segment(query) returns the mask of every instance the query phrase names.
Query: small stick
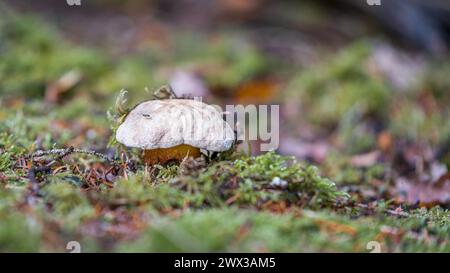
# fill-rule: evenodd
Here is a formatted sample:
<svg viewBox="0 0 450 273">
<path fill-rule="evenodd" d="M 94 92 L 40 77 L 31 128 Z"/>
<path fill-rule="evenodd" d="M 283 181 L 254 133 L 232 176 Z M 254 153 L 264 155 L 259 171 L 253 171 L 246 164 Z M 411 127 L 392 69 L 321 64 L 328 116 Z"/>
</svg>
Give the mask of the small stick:
<svg viewBox="0 0 450 273">
<path fill-rule="evenodd" d="M 408 217 L 411 215 L 408 213 L 403 211 L 387 210 L 385 212 L 392 215 L 397 216 Z"/>
<path fill-rule="evenodd" d="M 68 154 L 75 153 L 86 154 L 96 156 L 103 159 L 108 162 L 117 163 L 116 161 L 101 153 L 91 150 L 87 150 L 70 147 L 66 149 L 59 149 L 43 150 L 39 150 L 33 153 L 29 157 L 33 158 L 40 157 L 47 155 L 54 154 L 58 155 L 59 160 L 68 155 Z"/>
<path fill-rule="evenodd" d="M 410 215 L 410 214 L 404 211 L 400 211 L 388 209 L 384 210 L 385 213 L 395 216 L 409 217 Z M 367 209 L 370 207 L 366 204 L 360 203 L 355 204 L 359 207 Z"/>
</svg>

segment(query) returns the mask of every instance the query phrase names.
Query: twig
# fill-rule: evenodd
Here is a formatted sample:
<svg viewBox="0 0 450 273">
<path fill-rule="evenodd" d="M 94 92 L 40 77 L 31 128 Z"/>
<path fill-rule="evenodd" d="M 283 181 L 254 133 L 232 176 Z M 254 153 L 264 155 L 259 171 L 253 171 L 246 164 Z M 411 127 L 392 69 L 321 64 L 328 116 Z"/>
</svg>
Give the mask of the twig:
<svg viewBox="0 0 450 273">
<path fill-rule="evenodd" d="M 68 155 L 69 154 L 74 153 L 87 154 L 99 157 L 106 161 L 113 163 L 118 163 L 118 162 L 111 158 L 101 153 L 91 150 L 87 150 L 70 147 L 66 149 L 59 149 L 43 150 L 39 150 L 31 154 L 30 156 L 32 159 L 37 157 L 41 157 L 47 155 L 53 154 L 58 155 L 59 159 L 59 160 Z"/>
<path fill-rule="evenodd" d="M 396 216 L 408 217 L 411 215 L 408 213 L 403 211 L 389 210 L 384 211 L 387 212 L 389 214 Z"/>
<path fill-rule="evenodd" d="M 70 154 L 74 151 L 74 148 L 72 146 L 64 150 L 52 161 L 45 166 L 50 167 L 53 165 L 57 162 L 61 160 L 65 157 Z"/>
<path fill-rule="evenodd" d="M 53 165 L 72 152 L 73 152 L 74 148 L 70 147 L 66 149 L 60 149 L 62 150 L 58 152 L 58 157 L 53 160 L 45 165 L 37 167 L 33 166 L 30 168 L 28 176 L 31 182 L 31 189 L 33 194 L 37 195 L 39 190 L 38 185 L 37 178 L 36 180 L 36 175 L 43 172 L 47 172 L 51 171 L 51 166 Z"/>
<path fill-rule="evenodd" d="M 410 216 L 410 214 L 404 211 L 400 210 L 396 209 L 398 210 L 385 209 L 384 212 L 391 215 L 395 216 L 408 217 Z M 370 207 L 366 204 L 361 203 L 357 203 L 356 206 L 366 209 L 370 209 L 374 210 L 374 208 L 368 208 Z"/>
</svg>

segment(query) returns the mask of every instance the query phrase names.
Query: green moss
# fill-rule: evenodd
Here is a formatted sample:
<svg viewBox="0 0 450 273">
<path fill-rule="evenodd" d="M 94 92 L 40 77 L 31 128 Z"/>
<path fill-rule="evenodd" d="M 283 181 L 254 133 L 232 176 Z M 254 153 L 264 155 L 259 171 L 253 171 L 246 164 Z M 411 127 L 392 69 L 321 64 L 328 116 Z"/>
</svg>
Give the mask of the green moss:
<svg viewBox="0 0 450 273">
<path fill-rule="evenodd" d="M 15 189 L 5 189 L 0 184 L 0 252 L 35 252 L 39 251 L 41 240 L 40 238 L 42 229 L 38 220 L 30 215 L 25 215 L 17 211 L 17 208 L 14 207 L 14 202 L 21 199 L 22 191 Z"/>
<path fill-rule="evenodd" d="M 237 171 L 237 175 L 246 181 L 251 181 L 253 186 L 257 191 L 268 186 L 273 186 L 274 179 L 278 178 L 287 182 L 287 191 L 282 193 L 280 199 L 285 199 L 293 201 L 299 198 L 301 199 L 306 197 L 311 205 L 331 204 L 336 201 L 339 197 L 345 198 L 348 194 L 338 191 L 334 183 L 329 179 L 320 176 L 318 168 L 314 166 L 308 166 L 304 167 L 292 160 L 294 158 L 280 156 L 272 152 L 270 152 L 259 156 L 247 158 L 235 161 L 235 167 Z M 273 195 L 269 191 L 268 196 Z"/>
<path fill-rule="evenodd" d="M 122 252 L 229 252 L 242 251 L 246 252 L 285 251 L 300 251 L 302 246 L 302 230 L 310 232 L 317 229 L 312 222 L 306 223 L 300 218 L 296 219 L 291 215 L 275 215 L 268 213 L 258 213 L 254 211 L 224 208 L 224 209 L 213 209 L 201 211 L 187 211 L 179 218 L 175 219 L 168 217 L 153 219 L 151 227 L 147 230 L 139 240 L 120 246 L 115 250 Z"/>
<path fill-rule="evenodd" d="M 42 190 L 44 196 L 44 200 L 52 206 L 52 216 L 62 222 L 64 227 L 69 230 L 74 230 L 84 221 L 94 216 L 94 209 L 89 202 L 87 198 L 78 187 L 72 185 L 70 178 L 63 176 L 53 176 L 49 184 L 45 186 Z"/>
<path fill-rule="evenodd" d="M 81 72 L 87 81 L 96 77 L 104 65 L 105 61 L 98 53 L 69 45 L 56 34 L 57 32 L 40 19 L 30 16 L 17 16 L 10 14 L 4 14 L 0 20 L 0 39 L 2 40 L 1 55 L 3 56 L 0 62 L 0 92 L 4 94 L 26 94 L 29 96 L 40 96 L 44 93 L 46 84 L 57 79 L 67 72 L 73 70 L 77 70 Z M 39 31 L 35 31 L 36 24 L 40 26 Z"/>
<path fill-rule="evenodd" d="M 3 213 L 0 213 L 0 217 L 2 219 L 0 223 L 0 252 L 38 252 L 40 247 L 40 230 L 38 226 L 34 223 L 32 219 L 20 214 L 13 214 L 1 215 Z"/>
<path fill-rule="evenodd" d="M 366 108 L 362 103 L 358 103 L 347 109 L 338 122 L 337 133 L 337 137 L 340 146 L 344 148 L 347 152 L 356 154 L 366 152 L 375 148 L 376 144 L 376 133 L 374 129 L 374 124 L 367 120 L 366 116 Z"/>
<path fill-rule="evenodd" d="M 323 171 L 336 182 L 339 186 L 348 185 L 367 185 L 375 179 L 383 180 L 386 174 L 387 167 L 383 164 L 379 163 L 376 163 L 369 167 L 358 167 L 352 166 L 349 158 L 334 154 L 331 154 L 326 160 L 323 166 Z"/>
<path fill-rule="evenodd" d="M 9 152 L 13 153 L 15 156 L 24 154 L 26 152 L 31 150 L 36 145 L 35 140 L 40 138 L 42 147 L 51 148 L 54 142 L 51 134 L 48 129 L 49 127 L 49 117 L 26 117 L 22 111 L 8 113 L 8 117 L 4 122 L 0 123 L 0 148 L 3 148 Z"/>
<path fill-rule="evenodd" d="M 404 100 L 395 108 L 392 119 L 390 123 L 390 128 L 394 135 L 410 141 L 418 141 L 425 140 L 432 144 L 437 145 L 450 139 L 450 124 L 447 119 L 449 115 L 448 110 L 434 111 L 428 114 L 419 104 L 409 100 Z"/>
<path fill-rule="evenodd" d="M 229 88 L 233 88 L 251 79 L 264 74 L 268 71 L 269 67 L 268 65 L 270 61 L 254 46 L 242 39 L 239 39 L 230 33 L 210 39 L 206 36 L 190 33 L 190 35 L 183 35 L 175 36 L 174 45 L 174 55 L 169 58 L 175 61 L 182 65 L 194 65 L 199 68 L 210 86 L 215 86 Z"/>
<path fill-rule="evenodd" d="M 118 246 L 115 251 L 124 252 L 233 252 L 237 251 L 254 252 L 327 252 L 341 251 L 352 252 L 370 252 L 366 247 L 369 242 L 376 241 L 380 243 L 382 252 L 393 252 L 448 251 L 448 222 L 449 212 L 438 208 L 429 211 L 423 210 L 406 218 L 394 218 L 381 215 L 379 219 L 368 217 L 354 219 L 331 212 L 315 212 L 306 210 L 296 216 L 292 214 L 281 215 L 249 210 L 240 210 L 233 208 L 200 210 L 197 211 L 186 211 L 180 218 L 164 217 L 156 217 L 151 220 L 151 225 L 138 240 Z M 431 235 L 426 239 L 415 238 L 418 232 L 422 232 L 427 225 L 432 226 L 438 223 L 440 240 Z M 395 234 L 401 234 L 399 242 L 395 242 L 395 235 L 389 235 L 389 230 Z"/>
<path fill-rule="evenodd" d="M 13 163 L 11 159 L 11 153 L 7 152 L 2 152 L 2 154 L 0 156 L 0 172 L 6 171 L 7 170 L 11 167 Z"/>
<path fill-rule="evenodd" d="M 98 198 L 103 202 L 107 204 L 118 205 L 127 205 L 131 207 L 149 201 L 151 197 L 152 187 L 140 176 L 134 175 L 127 179 L 121 179 L 116 182 L 113 189 L 108 189 L 104 188 L 99 194 Z"/>
<path fill-rule="evenodd" d="M 302 106 L 303 112 L 310 121 L 323 125 L 332 125 L 338 123 L 344 115 L 356 106 L 359 107 L 363 115 L 372 114 L 377 114 L 381 115 L 389 107 L 389 91 L 387 86 L 381 81 L 370 74 L 365 67 L 365 62 L 370 51 L 370 46 L 366 43 L 361 42 L 343 50 L 338 55 L 328 62 L 320 64 L 301 73 L 289 86 L 286 94 L 292 101 L 292 97 L 298 98 Z"/>
<path fill-rule="evenodd" d="M 169 167 L 165 169 L 159 169 L 159 173 L 153 183 L 142 175 L 135 175 L 126 180 L 117 181 L 114 188 L 105 192 L 99 198 L 106 203 L 130 205 L 146 203 L 157 209 L 170 209 L 188 206 L 195 208 L 208 207 L 221 207 L 233 204 L 244 206 L 262 206 L 266 201 L 281 202 L 286 202 L 294 205 L 316 207 L 333 205 L 338 199 L 344 199 L 348 197 L 346 193 L 338 191 L 333 182 L 320 176 L 316 167 L 311 166 L 303 167 L 290 158 L 277 155 L 273 151 L 260 156 L 244 158 L 232 162 L 222 161 L 200 169 L 180 172 L 179 168 Z M 286 185 L 274 185 L 275 180 Z"/>
<path fill-rule="evenodd" d="M 448 94 L 448 90 L 450 90 L 450 79 L 448 76 L 450 72 L 450 63 L 447 57 L 431 64 L 429 68 L 426 72 L 422 80 L 423 89 L 430 90 L 437 99 L 440 105 L 448 105 L 449 101 Z"/>
<path fill-rule="evenodd" d="M 157 166 L 150 170 L 137 163 L 137 172 L 128 171 L 126 177 L 118 174 L 111 187 L 104 185 L 88 188 L 83 175 L 78 173 L 99 168 L 96 161 L 72 154 L 62 160 L 68 169 L 59 169 L 56 174 L 39 174 L 39 194 L 34 205 L 30 205 L 28 169 L 15 166 L 19 158 L 37 149 L 63 148 L 73 144 L 113 153 L 113 149 L 105 150 L 107 135 L 86 133 L 92 129 L 106 130 L 108 124 L 103 112 L 114 102 L 113 94 L 124 87 L 130 90 L 130 104 L 150 98 L 144 88 L 152 89 L 166 82 L 172 68 L 192 69 L 200 74 L 210 88 L 219 87 L 230 91 L 240 84 L 270 72 L 270 59 L 252 45 L 229 34 L 216 36 L 171 34 L 168 40 L 169 49 L 149 47 L 123 57 L 112 57 L 94 49 L 82 48 L 67 42 L 58 31 L 35 17 L 1 16 L 0 23 L 0 97 L 0 251 L 64 251 L 64 243 L 75 238 L 81 242 L 83 251 L 129 251 L 293 251 L 350 251 L 367 252 L 366 243 L 378 239 L 382 244 L 382 251 L 414 252 L 431 251 L 449 252 L 449 212 L 440 208 L 408 211 L 409 216 L 397 217 L 385 213 L 392 205 L 390 201 L 371 200 L 375 210 L 369 212 L 349 202 L 338 208 L 334 206 L 339 200 L 348 198 L 347 189 L 362 192 L 367 189 L 378 194 L 377 199 L 389 188 L 389 162 L 362 168 L 352 166 L 348 154 L 365 152 L 374 149 L 379 130 L 389 130 L 395 138 L 426 142 L 444 147 L 450 133 L 446 96 L 448 67 L 444 64 L 433 66 L 421 85 L 410 92 L 400 94 L 393 92 L 383 80 L 370 72 L 366 65 L 372 47 L 366 43 L 356 43 L 325 62 L 301 72 L 292 81 L 287 94 L 299 100 L 304 117 L 325 132 L 340 149 L 318 168 L 272 152 L 253 157 L 225 153 L 193 169 L 185 165 Z M 74 68 L 85 76 L 73 89 L 63 93 L 60 102 L 53 104 L 42 101 L 47 85 Z M 111 111 L 111 117 L 115 120 L 124 116 Z M 360 195 L 352 193 L 352 200 L 359 202 Z M 37 32 L 33 26 L 38 24 L 42 28 Z M 123 241 L 128 235 L 136 240 Z M 340 191 L 328 177 L 337 182 Z M 115 123 L 111 129 L 114 138 Z"/>
</svg>

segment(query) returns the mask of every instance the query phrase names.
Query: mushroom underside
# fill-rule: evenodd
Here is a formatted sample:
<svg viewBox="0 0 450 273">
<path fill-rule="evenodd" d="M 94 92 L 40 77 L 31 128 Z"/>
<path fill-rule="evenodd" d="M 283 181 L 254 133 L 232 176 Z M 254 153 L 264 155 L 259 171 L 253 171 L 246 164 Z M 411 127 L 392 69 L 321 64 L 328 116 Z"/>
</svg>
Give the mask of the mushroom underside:
<svg viewBox="0 0 450 273">
<path fill-rule="evenodd" d="M 173 147 L 165 148 L 160 148 L 144 150 L 143 155 L 143 159 L 146 165 L 162 164 L 166 164 L 170 162 L 181 162 L 184 158 L 189 157 L 197 158 L 201 156 L 201 152 L 199 148 L 189 145 L 185 144 L 181 144 Z"/>
</svg>

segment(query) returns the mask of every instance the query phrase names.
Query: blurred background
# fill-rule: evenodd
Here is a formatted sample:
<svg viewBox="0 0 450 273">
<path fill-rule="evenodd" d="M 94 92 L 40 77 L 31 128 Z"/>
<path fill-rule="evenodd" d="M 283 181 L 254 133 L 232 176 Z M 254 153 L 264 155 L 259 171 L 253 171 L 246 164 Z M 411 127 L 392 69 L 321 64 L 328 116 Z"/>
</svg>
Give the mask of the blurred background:
<svg viewBox="0 0 450 273">
<path fill-rule="evenodd" d="M 32 140 L 16 140 L 26 147 L 49 148 L 53 145 L 83 147 L 104 151 L 110 133 L 106 112 L 114 103 L 115 97 L 121 89 L 129 90 L 130 104 L 151 98 L 151 91 L 169 82 L 177 94 L 201 95 L 208 103 L 227 104 L 280 104 L 281 116 L 280 146 L 277 152 L 320 165 L 323 171 L 337 182 L 350 187 L 354 184 L 371 183 L 382 193 L 393 191 L 404 193 L 401 197 L 412 204 L 417 202 L 449 204 L 450 129 L 449 114 L 450 66 L 448 52 L 450 41 L 450 5 L 449 1 L 381 0 L 381 5 L 370 5 L 364 0 L 317 1 L 233 0 L 126 1 L 116 0 L 81 1 L 81 6 L 70 6 L 62 0 L 19 1 L 5 0 L 0 3 L 0 121 L 3 129 L 30 136 Z M 257 142 L 252 145 L 252 154 L 259 154 Z M 393 188 L 384 188 L 382 181 L 392 182 Z"/>
</svg>

